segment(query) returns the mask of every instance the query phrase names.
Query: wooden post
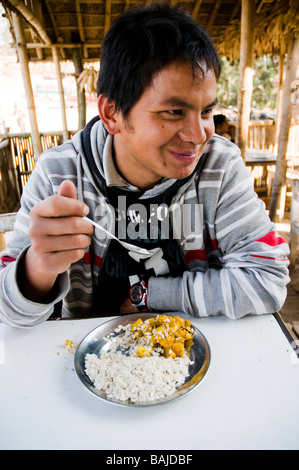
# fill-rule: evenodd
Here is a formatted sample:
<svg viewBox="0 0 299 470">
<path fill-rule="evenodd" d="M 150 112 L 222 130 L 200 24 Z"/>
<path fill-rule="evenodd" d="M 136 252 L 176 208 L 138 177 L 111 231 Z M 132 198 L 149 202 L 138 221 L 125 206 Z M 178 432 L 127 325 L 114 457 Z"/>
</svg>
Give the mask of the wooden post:
<svg viewBox="0 0 299 470">
<path fill-rule="evenodd" d="M 287 163 L 286 156 L 287 152 L 288 140 L 292 114 L 291 85 L 296 77 L 296 71 L 299 60 L 299 38 L 295 39 L 293 35 L 289 40 L 288 47 L 286 73 L 283 89 L 282 100 L 282 105 L 281 120 L 278 147 L 278 153 L 276 165 L 276 169 L 273 182 L 269 211 L 269 215 L 272 221 L 281 221 L 284 215 L 285 198 L 286 188 L 286 171 Z"/>
<path fill-rule="evenodd" d="M 277 152 L 281 121 L 281 112 L 282 100 L 283 82 L 284 66 L 284 62 L 285 54 L 280 54 L 279 57 L 279 78 L 278 89 L 277 98 L 276 113 L 275 134 L 275 152 Z"/>
<path fill-rule="evenodd" d="M 67 128 L 66 110 L 64 96 L 64 92 L 61 74 L 60 63 L 58 53 L 56 47 L 52 47 L 52 51 L 53 59 L 55 66 L 56 75 L 58 87 L 60 102 L 61 114 L 62 122 L 63 140 L 66 141 L 69 139 L 69 134 Z"/>
<path fill-rule="evenodd" d="M 32 86 L 30 75 L 29 67 L 29 63 L 27 49 L 22 25 L 20 17 L 16 14 L 12 13 L 13 20 L 16 39 L 18 56 L 21 67 L 21 70 L 25 92 L 30 123 L 33 147 L 35 160 L 37 160 L 42 152 L 42 145 L 37 123 L 36 110 Z"/>
<path fill-rule="evenodd" d="M 78 109 L 78 130 L 82 129 L 85 127 L 86 123 L 86 106 L 85 93 L 84 89 L 80 91 L 80 87 L 77 82 L 77 87 Z M 83 70 L 83 66 L 81 49 L 77 48 L 75 48 L 73 54 L 73 60 L 75 68 L 75 75 L 76 79 L 78 78 L 80 74 Z"/>
<path fill-rule="evenodd" d="M 248 137 L 248 131 L 250 116 L 251 99 L 253 84 L 253 55 L 254 33 L 255 1 L 249 0 L 242 0 L 240 52 L 240 73 L 238 95 L 238 109 L 236 131 L 236 143 L 241 150 L 241 154 L 244 160 L 246 152 Z"/>
</svg>

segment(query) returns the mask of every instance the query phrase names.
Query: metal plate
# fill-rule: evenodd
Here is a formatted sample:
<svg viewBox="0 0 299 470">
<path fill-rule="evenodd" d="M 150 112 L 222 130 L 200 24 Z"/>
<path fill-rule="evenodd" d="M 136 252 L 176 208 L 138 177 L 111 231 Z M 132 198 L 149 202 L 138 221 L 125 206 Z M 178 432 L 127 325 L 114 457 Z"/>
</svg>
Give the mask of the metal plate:
<svg viewBox="0 0 299 470">
<path fill-rule="evenodd" d="M 78 346 L 74 359 L 76 372 L 80 380 L 86 389 L 101 399 L 114 404 L 124 406 L 153 406 L 168 403 L 184 396 L 192 390 L 199 384 L 206 374 L 209 367 L 211 354 L 207 340 L 199 330 L 192 325 L 194 329 L 194 344 L 190 350 L 190 358 L 193 363 L 189 367 L 189 375 L 186 379 L 185 383 L 176 389 L 175 393 L 157 400 L 143 402 L 122 401 L 116 399 L 108 398 L 105 392 L 96 388 L 85 372 L 85 358 L 86 354 L 96 354 L 98 357 L 102 351 L 107 350 L 108 344 L 104 338 L 114 332 L 117 327 L 121 325 L 123 326 L 134 323 L 139 317 L 143 320 L 158 316 L 155 314 L 147 314 L 138 313 L 136 314 L 126 315 L 109 320 L 94 329 L 89 333 L 85 337 Z M 167 313 L 168 316 L 180 314 L 173 314 Z"/>
</svg>

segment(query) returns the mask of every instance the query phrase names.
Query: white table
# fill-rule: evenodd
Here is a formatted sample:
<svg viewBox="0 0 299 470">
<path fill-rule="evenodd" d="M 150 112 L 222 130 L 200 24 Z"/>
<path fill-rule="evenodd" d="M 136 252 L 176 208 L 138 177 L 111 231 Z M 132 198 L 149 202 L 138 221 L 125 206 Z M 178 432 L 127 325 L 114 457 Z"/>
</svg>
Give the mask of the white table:
<svg viewBox="0 0 299 470">
<path fill-rule="evenodd" d="M 0 323 L 0 449 L 101 449 L 110 450 L 125 449 L 130 450 L 175 449 L 179 450 L 212 449 L 299 449 L 299 361 L 276 319 L 271 315 L 258 317 L 248 317 L 235 321 L 222 317 L 192 320 L 207 338 L 211 349 L 211 364 L 206 376 L 196 389 L 182 398 L 171 403 L 147 408 L 122 407 L 108 403 L 88 392 L 78 379 L 74 369 L 74 357 L 65 350 L 65 339 L 78 343 L 92 329 L 108 319 L 65 320 L 49 321 L 29 330 L 13 329 Z"/>
</svg>

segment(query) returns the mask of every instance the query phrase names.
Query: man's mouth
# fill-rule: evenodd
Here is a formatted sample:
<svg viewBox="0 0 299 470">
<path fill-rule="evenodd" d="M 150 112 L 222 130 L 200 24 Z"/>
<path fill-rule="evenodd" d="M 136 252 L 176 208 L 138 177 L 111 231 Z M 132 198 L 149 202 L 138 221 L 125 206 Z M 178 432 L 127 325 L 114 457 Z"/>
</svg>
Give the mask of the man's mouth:
<svg viewBox="0 0 299 470">
<path fill-rule="evenodd" d="M 177 159 L 184 161 L 189 161 L 193 160 L 196 157 L 197 153 L 196 151 L 191 152 L 183 151 L 177 151 L 169 150 L 170 154 L 176 158 Z"/>
</svg>

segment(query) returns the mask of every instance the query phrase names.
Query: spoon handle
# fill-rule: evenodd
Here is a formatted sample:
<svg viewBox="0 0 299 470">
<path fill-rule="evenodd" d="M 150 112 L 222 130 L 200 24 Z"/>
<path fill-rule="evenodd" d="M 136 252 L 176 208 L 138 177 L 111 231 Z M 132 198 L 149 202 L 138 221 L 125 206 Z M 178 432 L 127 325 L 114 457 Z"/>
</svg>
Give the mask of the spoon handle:
<svg viewBox="0 0 299 470">
<path fill-rule="evenodd" d="M 151 252 L 143 248 L 138 247 L 120 240 L 114 235 L 103 227 L 92 220 L 85 216 L 84 215 L 83 219 L 91 224 L 97 228 L 98 228 L 104 232 L 110 237 L 114 239 L 128 250 L 137 253 L 144 255 L 151 255 Z"/>
<path fill-rule="evenodd" d="M 111 233 L 103 227 L 95 222 L 91 219 L 87 218 L 89 217 L 84 216 L 83 219 L 85 220 L 97 228 L 98 228 L 104 232 L 112 238 L 118 241 L 119 241 L 117 237 Z"/>
</svg>

